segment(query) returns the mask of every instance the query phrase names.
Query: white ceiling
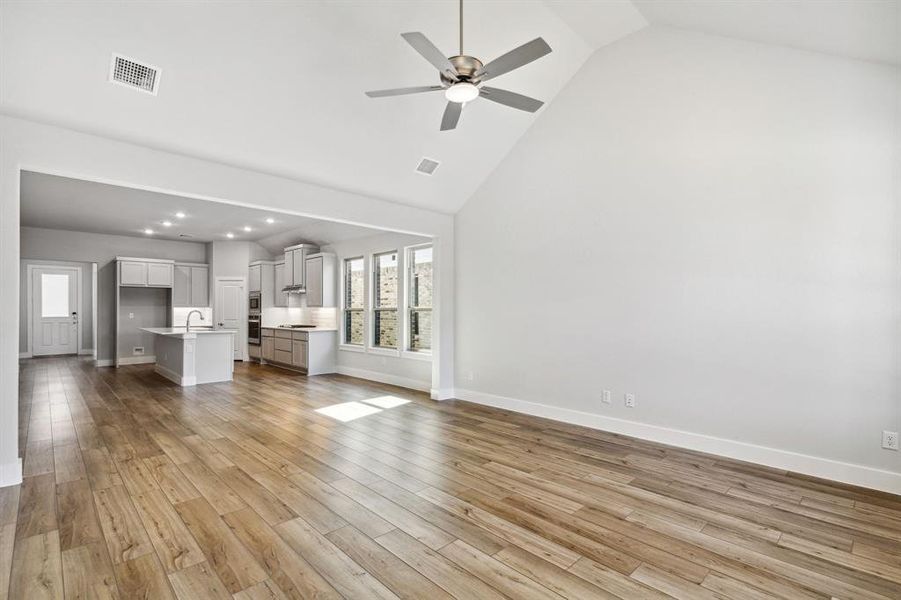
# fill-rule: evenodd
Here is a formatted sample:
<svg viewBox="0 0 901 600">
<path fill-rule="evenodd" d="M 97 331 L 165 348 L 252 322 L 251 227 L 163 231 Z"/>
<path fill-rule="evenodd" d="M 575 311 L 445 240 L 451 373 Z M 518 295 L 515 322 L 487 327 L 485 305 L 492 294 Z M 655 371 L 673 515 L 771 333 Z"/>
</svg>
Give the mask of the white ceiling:
<svg viewBox="0 0 901 600">
<path fill-rule="evenodd" d="M 901 2 L 895 0 L 634 0 L 634 4 L 651 24 L 672 26 L 758 42 L 775 44 L 851 58 L 901 65 Z"/>
<path fill-rule="evenodd" d="M 400 32 L 422 31 L 449 55 L 456 53 L 457 0 L 309 0 L 293 2 L 101 1 L 74 0 L 63 2 L 0 1 L 0 111 L 155 147 L 449 213 L 457 211 L 541 114 L 531 115 L 479 99 L 467 106 L 457 131 L 438 132 L 444 101 L 440 93 L 370 100 L 364 90 L 437 83 L 435 70 L 402 40 Z M 465 51 L 488 60 L 540 35 L 554 48 L 551 54 L 495 81 L 496 86 L 551 101 L 593 51 L 650 24 L 677 27 L 899 65 L 898 0 L 678 0 L 466 0 Z M 154 97 L 107 83 L 110 53 L 115 51 L 162 68 L 159 96 Z M 432 178 L 413 172 L 424 155 L 442 162 Z"/>
<path fill-rule="evenodd" d="M 160 193 L 24 171 L 21 180 L 21 225 L 25 226 L 195 242 L 225 241 L 229 239 L 258 242 L 275 254 L 286 246 L 303 241 L 320 245 L 375 235 L 380 230 L 333 222 Z M 155 231 L 151 237 L 143 232 L 147 227 Z M 175 217 L 178 212 L 186 213 L 183 219 Z M 167 220 L 173 224 L 167 228 L 161 223 Z M 244 232 L 243 226 L 251 227 L 251 232 Z M 275 219 L 273 224 L 266 223 L 267 218 Z M 226 237 L 229 232 L 233 233 L 233 238 Z"/>
</svg>

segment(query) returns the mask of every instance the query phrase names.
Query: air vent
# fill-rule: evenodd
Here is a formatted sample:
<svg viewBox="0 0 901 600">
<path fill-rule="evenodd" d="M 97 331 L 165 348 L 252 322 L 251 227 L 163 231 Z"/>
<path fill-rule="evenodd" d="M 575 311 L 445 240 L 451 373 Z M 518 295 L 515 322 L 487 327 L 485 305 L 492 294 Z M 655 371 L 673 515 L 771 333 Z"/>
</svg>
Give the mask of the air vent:
<svg viewBox="0 0 901 600">
<path fill-rule="evenodd" d="M 118 54 L 113 54 L 111 62 L 109 77 L 109 82 L 154 95 L 157 94 L 161 72 L 158 68 L 151 65 L 142 63 Z"/>
<path fill-rule="evenodd" d="M 433 175 L 435 171 L 438 167 L 440 163 L 437 161 L 427 158 L 423 158 L 420 162 L 416 168 L 416 172 L 429 176 Z"/>
</svg>

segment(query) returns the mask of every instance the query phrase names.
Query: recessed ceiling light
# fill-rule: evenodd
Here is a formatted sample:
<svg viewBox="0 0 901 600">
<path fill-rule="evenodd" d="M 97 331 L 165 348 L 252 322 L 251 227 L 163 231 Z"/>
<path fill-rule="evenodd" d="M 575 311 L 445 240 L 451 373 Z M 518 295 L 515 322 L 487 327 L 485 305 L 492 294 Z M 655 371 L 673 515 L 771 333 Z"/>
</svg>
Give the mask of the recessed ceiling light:
<svg viewBox="0 0 901 600">
<path fill-rule="evenodd" d="M 274 219 L 270 217 L 271 218 L 267 218 L 266 221 L 267 224 L 274 224 L 275 222 L 275 220 Z"/>
<path fill-rule="evenodd" d="M 243 229 L 245 232 L 249 232 L 253 230 L 252 229 L 250 226 L 244 226 Z"/>
<path fill-rule="evenodd" d="M 226 234 L 227 239 L 228 238 L 234 238 L 234 234 L 230 232 Z"/>
<path fill-rule="evenodd" d="M 177 212 L 175 215 L 176 217 L 180 219 L 185 217 L 186 216 L 184 212 Z"/>
<path fill-rule="evenodd" d="M 148 228 L 144 230 L 144 233 L 148 235 L 152 235 L 154 232 L 152 229 Z"/>
<path fill-rule="evenodd" d="M 162 224 L 165 227 L 170 227 L 172 226 L 172 222 L 170 221 L 163 221 Z"/>
</svg>

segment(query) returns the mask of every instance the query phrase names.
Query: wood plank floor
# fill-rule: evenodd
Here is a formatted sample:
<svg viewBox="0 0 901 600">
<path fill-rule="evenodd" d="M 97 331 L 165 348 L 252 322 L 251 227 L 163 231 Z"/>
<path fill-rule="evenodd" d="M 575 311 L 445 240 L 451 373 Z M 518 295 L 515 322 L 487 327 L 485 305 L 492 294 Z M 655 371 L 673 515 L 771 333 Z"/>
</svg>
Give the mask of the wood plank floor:
<svg viewBox="0 0 901 600">
<path fill-rule="evenodd" d="M 536 598 L 901 598 L 901 498 L 457 401 L 436 403 L 417 393 L 340 376 L 305 377 L 258 365 L 238 365 L 235 382 L 181 389 L 154 374 L 149 366 L 94 370 L 85 359 L 23 360 L 20 372 L 20 433 L 25 475 L 23 485 L 0 489 L 0 599 L 77 598 L 349 598 Z M 320 407 L 389 397 L 411 401 L 343 423 L 314 411 Z"/>
</svg>

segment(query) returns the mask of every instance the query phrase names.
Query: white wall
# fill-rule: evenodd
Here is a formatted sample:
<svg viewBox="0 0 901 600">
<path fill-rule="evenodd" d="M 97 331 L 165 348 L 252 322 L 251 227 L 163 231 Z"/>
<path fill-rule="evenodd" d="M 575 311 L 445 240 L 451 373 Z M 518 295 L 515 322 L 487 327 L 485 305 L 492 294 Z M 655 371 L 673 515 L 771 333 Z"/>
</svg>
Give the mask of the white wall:
<svg viewBox="0 0 901 600">
<path fill-rule="evenodd" d="M 453 218 L 446 215 L 334 189 L 139 146 L 98 136 L 7 116 L 0 116 L 0 282 L 0 306 L 17 308 L 19 292 L 19 172 L 23 169 L 247 206 L 273 211 L 330 219 L 358 225 L 435 236 L 436 299 L 436 334 L 433 367 L 433 386 L 437 397 L 449 397 L 453 389 L 454 252 Z M 18 310 L 0 311 L 0 486 L 15 483 L 22 477 L 17 444 Z"/>
<path fill-rule="evenodd" d="M 64 258 L 75 261 L 96 262 L 98 266 L 98 288 L 97 359 L 106 361 L 114 359 L 115 345 L 114 329 L 115 315 L 116 256 L 128 256 L 146 258 L 169 259 L 188 262 L 205 262 L 205 246 L 201 243 L 67 231 L 27 227 L 22 227 L 20 232 L 21 256 L 33 259 L 59 259 Z M 130 357 L 133 345 L 144 345 L 149 356 L 153 345 L 147 342 L 153 337 L 142 337 L 135 325 L 133 329 L 134 339 L 125 340 L 129 343 L 121 349 Z M 84 286 L 90 285 L 89 275 Z"/>
<path fill-rule="evenodd" d="M 899 212 L 899 72 L 897 68 L 656 27 L 596 52 L 457 217 L 457 396 L 734 455 L 901 492 L 901 454 L 880 449 L 882 430 L 901 430 L 899 311 L 901 307 Z M 622 406 L 626 391 L 638 395 L 635 409 Z M 613 390 L 613 405 L 600 404 L 603 389 Z"/>
<path fill-rule="evenodd" d="M 364 321 L 367 337 L 367 344 L 363 352 L 339 348 L 337 362 L 340 373 L 428 391 L 431 386 L 431 361 L 411 357 L 409 353 L 400 352 L 394 355 L 388 355 L 383 351 L 374 352 L 368 347 L 372 335 L 370 314 L 365 314 Z M 404 248 L 430 242 L 429 238 L 391 233 L 385 233 L 323 246 L 322 251 L 335 253 L 338 258 L 338 269 L 337 286 L 339 299 L 341 286 L 340 278 L 344 259 L 363 256 L 366 262 L 365 297 L 371 298 L 371 256 L 375 253 L 380 253 L 394 250 L 398 251 L 398 268 L 402 278 L 406 268 Z M 405 327 L 406 323 L 401 309 L 401 341 L 406 339 Z M 338 316 L 339 336 L 341 319 L 340 313 Z M 399 307 L 402 307 L 403 298 L 399 298 Z"/>
</svg>

